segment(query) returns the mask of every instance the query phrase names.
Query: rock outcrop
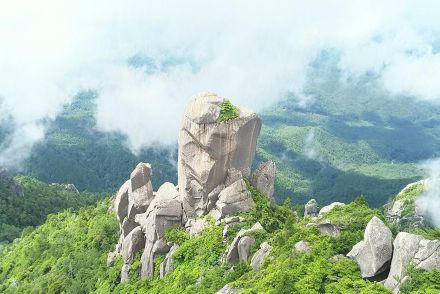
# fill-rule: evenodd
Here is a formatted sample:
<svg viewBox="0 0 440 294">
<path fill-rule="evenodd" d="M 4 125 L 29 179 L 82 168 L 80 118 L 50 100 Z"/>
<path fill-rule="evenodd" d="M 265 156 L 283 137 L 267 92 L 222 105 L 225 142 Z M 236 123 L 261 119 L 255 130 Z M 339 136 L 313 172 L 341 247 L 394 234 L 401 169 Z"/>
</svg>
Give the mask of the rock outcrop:
<svg viewBox="0 0 440 294">
<path fill-rule="evenodd" d="M 238 117 L 228 121 L 220 123 L 218 121 L 222 103 L 224 99 L 214 94 L 206 93 L 193 97 L 185 112 L 179 136 L 178 167 L 178 174 L 179 190 L 183 197 L 184 210 L 187 217 L 204 214 L 207 210 L 208 200 L 208 195 L 225 182 L 229 169 L 233 168 L 248 175 L 255 155 L 256 142 L 261 128 L 261 121 L 254 112 L 240 109 Z"/>
<path fill-rule="evenodd" d="M 199 217 L 209 213 L 220 223 L 225 223 L 226 232 L 229 225 L 243 220 L 239 217 L 227 217 L 228 215 L 242 211 L 249 211 L 254 205 L 251 193 L 248 190 L 244 175 L 250 177 L 250 167 L 255 155 L 256 143 L 261 127 L 261 121 L 254 112 L 240 109 L 238 117 L 222 122 L 218 121 L 224 99 L 214 94 L 207 93 L 193 97 L 185 112 L 179 136 L 178 165 L 178 186 L 165 182 L 155 193 L 151 182 L 152 168 L 148 163 L 139 163 L 131 174 L 129 179 L 121 186 L 114 200 L 114 207 L 120 226 L 120 236 L 114 252 L 108 254 L 108 265 L 112 266 L 117 256 L 122 255 L 124 265 L 121 270 L 121 281 L 127 281 L 130 267 L 137 252 L 142 251 L 140 274 L 142 278 L 153 275 L 154 261 L 157 254 L 167 254 L 160 267 L 160 273 L 162 277 L 172 270 L 172 255 L 177 247 L 165 240 L 166 229 L 173 227 L 185 227 L 191 235 L 200 234 L 208 224 L 206 220 Z M 251 234 L 255 230 L 262 229 L 261 225 L 257 224 L 251 229 L 242 231 L 236 239 L 227 258 L 229 264 L 249 258 L 250 248 L 255 241 Z M 274 193 L 270 182 L 274 177 L 274 164 L 260 167 L 254 178 L 270 196 Z"/>
<path fill-rule="evenodd" d="M 135 254 L 144 248 L 145 244 L 145 238 L 143 233 L 140 227 L 138 225 L 138 227 L 129 233 L 124 239 L 122 245 L 122 249 L 121 254 L 123 258 L 124 264 L 131 264 L 133 260 Z"/>
<path fill-rule="evenodd" d="M 254 203 L 251 195 L 247 188 L 246 182 L 244 180 L 241 172 L 237 172 L 239 173 L 231 180 L 232 183 L 221 191 L 218 195 L 218 199 L 214 209 L 211 213 L 216 219 L 224 217 L 229 214 L 240 211 L 249 211 L 253 207 Z"/>
<path fill-rule="evenodd" d="M 301 253 L 305 253 L 307 254 L 311 253 L 311 248 L 309 242 L 305 241 L 306 240 L 302 240 L 298 242 L 294 245 L 295 252 L 296 251 Z"/>
<path fill-rule="evenodd" d="M 267 196 L 272 203 L 275 203 L 275 198 L 273 197 L 274 191 L 274 185 L 276 173 L 276 167 L 275 162 L 271 161 L 267 161 L 269 162 L 261 163 L 255 172 L 252 176 L 252 184 L 258 191 Z"/>
<path fill-rule="evenodd" d="M 251 235 L 259 230 L 264 230 L 260 223 L 256 223 L 249 229 L 244 229 L 240 230 L 230 245 L 227 252 L 225 257 L 225 261 L 228 265 L 232 265 L 240 261 L 244 261 L 248 259 L 250 248 L 251 245 L 255 243 L 255 239 Z"/>
<path fill-rule="evenodd" d="M 164 238 L 166 229 L 174 226 L 179 227 L 183 225 L 183 213 L 182 202 L 179 193 L 174 185 L 170 183 L 164 183 L 157 192 L 155 197 L 145 213 L 136 215 L 136 220 L 141 226 L 146 238 L 145 248 L 141 258 L 141 277 L 151 276 L 153 274 L 155 254 L 168 252 L 169 248 L 163 238 Z"/>
<path fill-rule="evenodd" d="M 131 174 L 130 179 L 130 185 L 128 185 L 128 199 L 129 203 L 128 208 L 128 215 L 131 220 L 134 216 L 139 213 L 145 212 L 150 204 L 154 197 L 152 184 L 151 181 L 151 168 L 150 164 L 143 163 L 139 163 Z"/>
<path fill-rule="evenodd" d="M 440 270 L 440 240 L 427 240 L 420 236 L 408 233 L 403 232 L 399 233 L 394 241 L 394 251 L 389 276 L 385 282 L 385 286 L 397 293 L 403 283 L 406 279 L 406 272 L 409 265 L 412 264 L 418 269 L 429 271 L 435 269 Z"/>
<path fill-rule="evenodd" d="M 255 270 L 259 270 L 265 259 L 269 256 L 272 249 L 272 245 L 271 247 L 267 242 L 265 242 L 260 245 L 260 249 L 256 252 L 252 258 L 250 266 Z"/>
<path fill-rule="evenodd" d="M 249 257 L 251 246 L 256 243 L 254 242 L 256 241 L 254 237 L 250 236 L 245 236 L 239 240 L 237 247 L 239 260 L 241 262 L 247 262 L 247 261 Z"/>
<path fill-rule="evenodd" d="M 364 235 L 364 240 L 354 246 L 347 256 L 353 259 L 358 263 L 363 278 L 371 278 L 383 272 L 389 267 L 389 263 L 392 257 L 393 247 L 392 241 L 393 239 L 390 229 L 377 217 L 373 217 L 367 225 Z"/>
<path fill-rule="evenodd" d="M 411 230 L 417 228 L 423 227 L 426 225 L 426 221 L 423 215 L 423 211 L 416 202 L 416 198 L 423 192 L 426 186 L 430 183 L 429 179 L 419 181 L 409 184 L 396 195 L 391 201 L 384 205 L 384 212 L 388 222 L 394 225 L 399 230 Z"/>
<path fill-rule="evenodd" d="M 311 199 L 305 206 L 304 217 L 314 217 L 318 216 L 318 205 L 316 200 L 315 199 Z"/>
<path fill-rule="evenodd" d="M 318 229 L 321 234 L 333 237 L 335 237 L 339 236 L 340 232 L 339 228 L 335 225 L 330 222 L 331 221 L 327 221 L 316 225 Z"/>
<path fill-rule="evenodd" d="M 323 216 L 324 214 L 328 213 L 336 207 L 340 206 L 344 206 L 346 204 L 339 202 L 334 202 L 329 205 L 322 207 L 319 212 L 319 216 Z"/>
</svg>

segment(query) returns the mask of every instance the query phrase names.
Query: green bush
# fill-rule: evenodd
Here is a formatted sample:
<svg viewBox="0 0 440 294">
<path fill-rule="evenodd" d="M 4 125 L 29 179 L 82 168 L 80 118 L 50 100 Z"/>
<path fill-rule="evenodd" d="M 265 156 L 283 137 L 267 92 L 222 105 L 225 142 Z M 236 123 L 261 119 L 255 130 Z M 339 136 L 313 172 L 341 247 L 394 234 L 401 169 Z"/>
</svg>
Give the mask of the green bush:
<svg viewBox="0 0 440 294">
<path fill-rule="evenodd" d="M 165 233 L 165 239 L 170 242 L 180 245 L 182 244 L 189 239 L 189 235 L 185 230 L 185 229 L 178 227 L 170 227 L 172 228 L 168 228 Z"/>
<path fill-rule="evenodd" d="M 239 116 L 239 110 L 237 106 L 233 105 L 231 101 L 226 99 L 225 99 L 222 104 L 221 106 L 220 113 L 218 120 L 217 120 L 219 123 L 227 121 L 235 118 Z"/>
</svg>

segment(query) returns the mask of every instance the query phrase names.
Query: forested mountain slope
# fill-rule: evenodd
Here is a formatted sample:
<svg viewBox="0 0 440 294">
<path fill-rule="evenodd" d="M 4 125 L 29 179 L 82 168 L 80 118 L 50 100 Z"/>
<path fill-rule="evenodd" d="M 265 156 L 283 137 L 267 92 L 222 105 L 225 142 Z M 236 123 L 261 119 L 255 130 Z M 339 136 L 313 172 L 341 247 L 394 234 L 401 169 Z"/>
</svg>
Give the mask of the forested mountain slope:
<svg viewBox="0 0 440 294">
<path fill-rule="evenodd" d="M 312 196 L 325 203 L 336 201 L 349 201 L 362 193 L 371 205 L 379 206 L 409 183 L 419 179 L 421 172 L 417 165 L 421 161 L 440 155 L 440 106 L 408 97 L 395 97 L 382 90 L 379 80 L 373 75 L 364 76 L 358 79 L 341 82 L 342 78 L 329 57 L 323 56 L 320 65 L 312 69 L 310 75 L 316 77 L 308 84 L 309 103 L 308 107 L 300 107 L 297 99 L 293 95 L 262 113 L 263 131 L 259 146 L 259 160 L 274 159 L 278 166 L 277 190 L 278 199 L 288 196 L 293 197 L 294 201 L 304 202 Z"/>
<path fill-rule="evenodd" d="M 380 206 L 407 184 L 421 178 L 421 171 L 416 167 L 419 162 L 439 155 L 440 137 L 440 106 L 406 97 L 395 97 L 383 90 L 376 76 L 368 75 L 356 79 L 344 81 L 334 64 L 335 58 L 324 54 L 311 70 L 309 76 L 313 77 L 307 87 L 309 101 L 305 107 L 293 94 L 259 113 L 264 124 L 258 144 L 257 161 L 273 160 L 277 163 L 276 199 L 281 202 L 288 197 L 295 203 L 304 203 L 311 198 L 315 198 L 322 204 L 338 201 L 351 201 L 362 193 L 371 205 Z M 133 155 L 124 143 L 124 138 L 121 134 L 100 132 L 96 129 L 94 92 L 86 92 L 79 95 L 50 126 L 46 139 L 35 146 L 31 156 L 26 162 L 25 172 L 47 182 L 70 182 L 75 184 L 79 190 L 98 191 L 114 191 L 122 178 L 140 161 L 149 162 L 154 166 L 153 183 L 154 188 L 164 181 L 176 182 L 176 151 L 158 146 L 144 149 L 139 155 Z"/>
<path fill-rule="evenodd" d="M 134 155 L 124 143 L 124 138 L 121 134 L 100 132 L 96 127 L 95 112 L 95 94 L 91 92 L 83 92 L 77 96 L 71 105 L 66 105 L 64 110 L 49 127 L 46 138 L 34 147 L 31 156 L 25 163 L 25 172 L 45 182 L 63 182 L 74 183 L 80 191 L 85 190 L 93 192 L 114 191 L 121 179 L 141 161 L 151 162 L 155 167 L 155 173 L 153 177 L 153 183 L 157 185 L 165 180 L 175 181 L 176 175 L 175 162 L 177 158 L 172 150 L 161 148 L 150 148 L 142 150 L 139 155 Z"/>
<path fill-rule="evenodd" d="M 14 239 L 19 237 L 23 229 L 27 228 L 31 229 L 45 222 L 47 215 L 67 209 L 76 210 L 84 206 L 93 205 L 100 199 L 106 196 L 102 193 L 85 193 L 76 191 L 74 187 L 58 184 L 50 185 L 28 176 L 18 176 L 13 179 L 0 182 L 0 244 L 12 242 Z M 12 185 L 19 187 L 21 193 L 17 193 L 10 189 Z"/>
</svg>

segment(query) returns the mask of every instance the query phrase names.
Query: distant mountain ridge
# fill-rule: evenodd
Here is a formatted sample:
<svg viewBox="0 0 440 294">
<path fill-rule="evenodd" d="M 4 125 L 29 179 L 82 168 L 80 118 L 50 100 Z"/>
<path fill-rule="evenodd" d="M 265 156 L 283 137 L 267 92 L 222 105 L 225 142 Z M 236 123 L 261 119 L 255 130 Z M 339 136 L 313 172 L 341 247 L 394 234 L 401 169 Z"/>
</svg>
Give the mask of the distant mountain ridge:
<svg viewBox="0 0 440 294">
<path fill-rule="evenodd" d="M 259 113 L 263 123 L 262 133 L 258 142 L 256 163 L 272 160 L 276 163 L 278 172 L 276 182 L 275 197 L 279 203 L 290 197 L 293 203 L 304 203 L 315 197 L 320 203 L 327 204 L 336 201 L 348 202 L 363 194 L 371 206 L 379 207 L 409 183 L 419 180 L 423 176 L 417 165 L 419 161 L 440 156 L 440 105 L 418 101 L 410 97 L 395 97 L 383 90 L 377 76 L 369 75 L 345 81 L 335 64 L 335 57 L 329 53 L 321 56 L 312 67 L 309 74 L 310 80 L 306 89 L 310 102 L 304 107 L 293 94 Z M 98 191 L 115 191 L 118 184 L 140 161 L 151 163 L 155 171 L 152 178 L 154 188 L 164 181 L 177 182 L 177 150 L 171 150 L 160 147 L 146 148 L 137 156 L 133 155 L 124 143 L 124 136 L 117 133 L 105 133 L 97 130 L 95 116 L 96 106 L 94 100 L 97 95 L 93 92 L 85 92 L 78 95 L 72 104 L 67 106 L 51 125 L 45 139 L 34 147 L 31 156 L 25 163 L 25 173 L 47 182 L 61 182 L 74 183 L 79 190 Z"/>
</svg>

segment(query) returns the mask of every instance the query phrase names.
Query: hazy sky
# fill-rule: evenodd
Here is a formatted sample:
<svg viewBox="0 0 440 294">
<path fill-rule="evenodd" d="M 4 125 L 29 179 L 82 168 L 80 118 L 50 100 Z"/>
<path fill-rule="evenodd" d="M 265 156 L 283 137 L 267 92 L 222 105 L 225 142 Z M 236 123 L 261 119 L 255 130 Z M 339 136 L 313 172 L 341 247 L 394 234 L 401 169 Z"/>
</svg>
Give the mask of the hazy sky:
<svg viewBox="0 0 440 294">
<path fill-rule="evenodd" d="M 0 111 L 0 119 L 13 120 L 16 127 L 0 153 L 0 166 L 16 164 L 29 150 L 33 143 L 44 137 L 44 121 L 55 117 L 63 105 L 81 90 L 93 89 L 98 92 L 98 128 L 107 131 L 120 131 L 128 136 L 128 143 L 134 152 L 143 146 L 157 142 L 171 144 L 175 142 L 183 108 L 190 96 L 202 91 L 212 91 L 232 99 L 237 103 L 257 110 L 281 98 L 289 91 L 300 97 L 307 78 L 308 65 L 320 51 L 331 48 L 338 51 L 341 57 L 339 65 L 345 77 L 353 77 L 372 71 L 381 75 L 384 87 L 393 94 L 405 94 L 428 100 L 440 99 L 440 38 L 439 1 L 353 1 L 250 1 L 142 1 L 126 0 L 122 1 L 0 0 L 0 96 L 3 100 Z M 135 67 L 132 60 L 138 60 Z"/>
</svg>

